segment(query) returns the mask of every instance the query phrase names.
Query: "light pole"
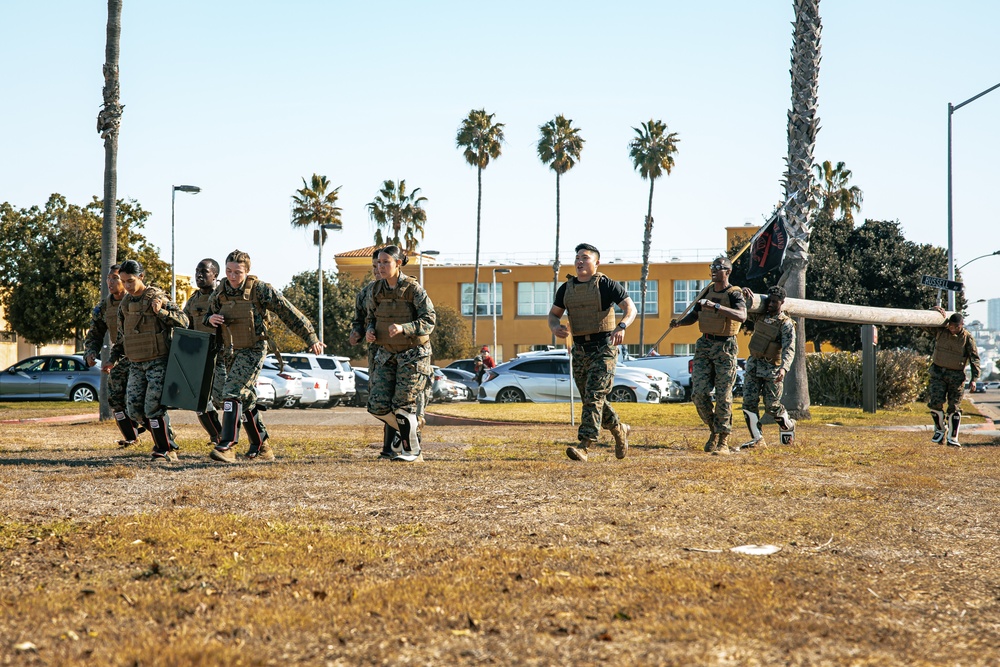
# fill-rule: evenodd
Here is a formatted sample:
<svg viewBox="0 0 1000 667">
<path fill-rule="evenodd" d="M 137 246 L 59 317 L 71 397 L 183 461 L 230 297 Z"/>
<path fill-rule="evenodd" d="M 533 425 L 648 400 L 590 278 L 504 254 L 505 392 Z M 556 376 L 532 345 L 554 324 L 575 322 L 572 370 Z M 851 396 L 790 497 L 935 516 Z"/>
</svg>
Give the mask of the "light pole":
<svg viewBox="0 0 1000 667">
<path fill-rule="evenodd" d="M 1000 255 L 1000 250 L 987 254 L 976 257 L 963 264 L 956 269 L 956 271 L 959 271 L 966 266 L 979 259 L 992 256 Z"/>
<path fill-rule="evenodd" d="M 174 185 L 172 189 L 171 218 L 171 300 L 176 301 L 175 253 L 175 195 L 177 191 L 196 194 L 201 191 L 201 187 L 190 185 Z"/>
<path fill-rule="evenodd" d="M 503 268 L 492 268 L 492 304 L 493 326 L 493 354 L 497 363 L 501 362 L 497 350 L 497 319 L 496 280 L 497 273 L 503 274 L 507 274 L 511 273 L 511 269 Z"/>
<path fill-rule="evenodd" d="M 319 250 L 318 251 L 318 334 L 320 343 L 325 343 L 324 338 L 324 292 L 323 287 L 324 279 L 324 275 L 322 267 L 322 253 L 326 230 L 341 230 L 343 226 L 339 223 L 324 223 L 319 225 L 319 229 L 314 232 Z"/>
<path fill-rule="evenodd" d="M 435 257 L 440 255 L 440 251 L 432 250 L 428 250 L 424 251 L 421 251 L 419 255 L 419 283 L 424 287 L 424 275 L 423 256 L 425 255 Z"/>
<path fill-rule="evenodd" d="M 957 105 L 948 104 L 947 157 L 947 195 L 948 217 L 948 280 L 954 281 L 955 277 L 953 246 L 953 218 L 952 195 L 952 116 L 955 111 L 1000 87 L 1000 82 L 992 87 Z M 949 304 L 948 311 L 955 311 L 955 295 L 954 291 L 949 290 L 948 300 Z"/>
</svg>

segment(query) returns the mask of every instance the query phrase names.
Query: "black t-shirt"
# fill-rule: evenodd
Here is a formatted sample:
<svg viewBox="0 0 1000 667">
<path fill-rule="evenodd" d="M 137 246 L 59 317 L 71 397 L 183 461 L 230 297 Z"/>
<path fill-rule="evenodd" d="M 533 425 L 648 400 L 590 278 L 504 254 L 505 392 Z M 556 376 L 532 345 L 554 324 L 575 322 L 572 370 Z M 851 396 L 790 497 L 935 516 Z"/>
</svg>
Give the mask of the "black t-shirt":
<svg viewBox="0 0 1000 667">
<path fill-rule="evenodd" d="M 625 300 L 628 296 L 627 292 L 621 284 L 607 277 L 602 275 L 598 284 L 601 297 L 601 311 L 607 310 L 613 305 L 618 304 Z M 563 283 L 557 290 L 554 301 L 554 305 L 559 308 L 565 309 L 565 301 L 566 283 Z M 582 283 L 576 277 L 572 277 L 574 284 Z"/>
</svg>

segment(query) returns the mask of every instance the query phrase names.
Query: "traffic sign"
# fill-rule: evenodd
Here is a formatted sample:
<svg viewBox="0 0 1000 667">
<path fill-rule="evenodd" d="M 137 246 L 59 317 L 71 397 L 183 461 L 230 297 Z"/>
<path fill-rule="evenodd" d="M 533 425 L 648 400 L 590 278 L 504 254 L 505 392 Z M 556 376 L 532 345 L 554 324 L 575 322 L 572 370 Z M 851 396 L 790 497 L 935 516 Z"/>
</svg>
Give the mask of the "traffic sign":
<svg viewBox="0 0 1000 667">
<path fill-rule="evenodd" d="M 963 283 L 925 275 L 922 278 L 922 285 L 939 289 L 943 289 L 953 291 L 963 291 Z"/>
</svg>

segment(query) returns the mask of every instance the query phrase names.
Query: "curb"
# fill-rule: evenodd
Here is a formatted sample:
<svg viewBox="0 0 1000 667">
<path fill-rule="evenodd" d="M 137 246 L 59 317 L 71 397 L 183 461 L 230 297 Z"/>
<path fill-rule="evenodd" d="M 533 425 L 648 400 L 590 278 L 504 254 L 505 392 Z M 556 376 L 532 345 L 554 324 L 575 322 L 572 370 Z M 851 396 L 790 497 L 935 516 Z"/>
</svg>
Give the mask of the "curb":
<svg viewBox="0 0 1000 667">
<path fill-rule="evenodd" d="M 0 424 L 37 423 L 79 423 L 99 420 L 99 413 L 92 414 L 66 415 L 49 417 L 29 418 L 20 419 L 0 420 Z"/>
</svg>

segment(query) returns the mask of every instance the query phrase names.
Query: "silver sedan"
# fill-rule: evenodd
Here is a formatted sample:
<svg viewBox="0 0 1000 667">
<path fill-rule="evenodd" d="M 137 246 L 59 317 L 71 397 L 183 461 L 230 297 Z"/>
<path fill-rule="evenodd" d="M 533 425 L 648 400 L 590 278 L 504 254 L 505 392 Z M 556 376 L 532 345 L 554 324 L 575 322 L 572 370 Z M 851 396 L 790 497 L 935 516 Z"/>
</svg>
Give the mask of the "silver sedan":
<svg viewBox="0 0 1000 667">
<path fill-rule="evenodd" d="M 0 376 L 0 400 L 70 400 L 83 402 L 98 401 L 101 378 L 100 366 L 88 367 L 83 357 L 76 355 L 43 355 L 27 358 L 7 368 Z"/>
</svg>

